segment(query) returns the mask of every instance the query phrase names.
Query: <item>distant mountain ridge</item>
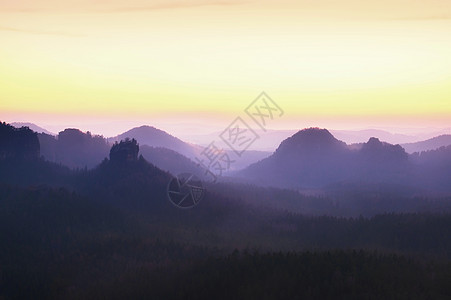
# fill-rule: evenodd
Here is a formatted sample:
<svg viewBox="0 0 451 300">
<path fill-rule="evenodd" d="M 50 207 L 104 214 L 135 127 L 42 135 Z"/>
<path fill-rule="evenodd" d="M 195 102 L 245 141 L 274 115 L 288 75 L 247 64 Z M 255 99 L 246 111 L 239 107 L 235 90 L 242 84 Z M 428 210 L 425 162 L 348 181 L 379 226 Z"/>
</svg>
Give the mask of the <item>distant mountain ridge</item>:
<svg viewBox="0 0 451 300">
<path fill-rule="evenodd" d="M 349 145 L 338 139 L 326 129 L 308 128 L 297 132 L 281 142 L 274 153 L 255 151 L 246 151 L 224 175 L 249 180 L 253 183 L 287 188 L 316 189 L 335 184 L 346 183 L 354 184 L 358 182 L 391 184 L 409 186 L 445 189 L 451 189 L 447 181 L 451 182 L 451 148 L 444 147 L 410 156 L 401 146 L 383 142 L 376 138 L 371 138 L 365 143 Z M 202 177 L 204 170 L 195 161 L 195 157 L 201 158 L 202 147 L 189 144 L 163 131 L 151 126 L 141 126 L 109 139 L 75 129 L 67 129 L 54 136 L 43 133 L 38 134 L 40 153 L 45 159 L 74 168 L 95 168 L 107 157 L 111 146 L 114 140 L 119 141 L 128 138 L 137 140 L 144 158 L 159 168 L 174 174 L 190 172 Z M 446 143 L 450 135 L 443 135 L 418 144 L 426 149 Z M 234 160 L 233 153 L 229 153 Z"/>
<path fill-rule="evenodd" d="M 104 158 L 108 157 L 110 146 L 104 137 L 99 135 L 93 135 L 89 132 L 85 133 L 77 129 L 69 128 L 61 132 L 56 136 L 49 135 L 44 133 L 39 133 L 38 136 L 41 147 L 41 154 L 47 160 L 65 165 L 71 168 L 92 168 L 101 163 Z"/>
<path fill-rule="evenodd" d="M 447 146 L 451 145 L 451 134 L 444 134 L 446 135 L 442 135 L 434 137 L 430 139 L 418 142 L 412 143 L 401 144 L 402 147 L 409 153 L 419 152 L 437 149 L 441 147 Z"/>
<path fill-rule="evenodd" d="M 196 153 L 195 147 L 177 138 L 162 130 L 156 128 L 152 126 L 144 125 L 142 126 L 133 128 L 119 135 L 114 137 L 108 138 L 108 142 L 111 143 L 126 139 L 124 138 L 136 139 L 140 145 L 147 145 L 153 147 L 163 147 L 168 149 L 173 150 L 181 154 L 190 158 L 194 157 Z"/>
<path fill-rule="evenodd" d="M 290 137 L 286 139 L 280 144 L 275 153 L 276 156 L 287 155 L 297 155 L 300 153 L 307 155 L 322 153 L 328 153 L 338 151 L 345 151 L 347 147 L 346 143 L 338 140 L 326 129 L 314 128 L 311 128 L 299 131 Z"/>
<path fill-rule="evenodd" d="M 451 166 L 439 168 L 429 165 L 424 156 L 418 158 L 410 157 L 400 145 L 394 145 L 383 142 L 376 138 L 371 138 L 357 147 L 350 147 L 337 139 L 327 129 L 309 128 L 300 131 L 282 142 L 273 155 L 256 163 L 241 171 L 238 175 L 252 180 L 258 184 L 292 188 L 323 188 L 332 184 L 350 182 L 392 184 L 397 185 L 447 189 L 451 187 L 445 184 L 446 180 L 451 181 Z M 440 152 L 432 152 L 427 156 L 429 161 L 440 155 L 443 161 L 447 154 L 444 150 Z M 426 161 L 428 173 L 422 172 L 426 167 L 418 163 Z"/>
<path fill-rule="evenodd" d="M 50 135 L 55 135 L 55 134 L 33 123 L 25 122 L 14 122 L 10 124 L 16 128 L 27 127 L 34 131 L 38 133 L 44 133 Z"/>
<path fill-rule="evenodd" d="M 186 166 L 188 171 L 193 172 L 193 164 L 198 165 L 194 161 L 196 157 L 201 159 L 201 153 L 205 147 L 194 144 L 190 144 L 164 131 L 151 126 L 142 126 L 133 128 L 115 137 L 107 138 L 110 143 L 128 138 L 135 138 L 141 146 L 149 146 L 143 148 L 143 154 L 146 159 L 158 166 L 162 162 L 162 168 L 173 172 L 179 169 L 174 163 L 168 164 L 167 159 L 162 156 L 163 152 L 181 163 L 181 165 Z M 235 171 L 246 167 L 250 164 L 269 156 L 270 152 L 248 150 L 238 159 L 233 159 L 234 161 L 230 167 L 230 171 Z M 235 155 L 231 149 L 225 148 L 220 148 L 228 153 L 232 159 Z M 181 158 L 170 151 L 165 151 L 163 148 L 174 151 L 185 157 Z M 149 156 L 150 152 L 160 158 L 159 161 Z M 215 146 L 221 147 L 219 141 Z M 195 168 L 202 170 L 199 166 Z M 194 173 L 198 173 L 196 170 Z"/>
<path fill-rule="evenodd" d="M 344 141 L 349 144 L 366 142 L 372 137 L 374 137 L 389 143 L 393 144 L 397 144 L 410 142 L 418 140 L 418 136 L 396 133 L 392 133 L 385 130 L 375 129 L 364 129 L 362 130 L 331 130 L 331 133 L 338 139 Z"/>
<path fill-rule="evenodd" d="M 254 164 L 243 170 L 239 174 L 245 177 L 257 180 L 259 184 L 289 187 L 298 187 L 302 181 L 302 186 L 309 187 L 316 187 L 324 183 L 335 181 L 335 170 L 345 168 L 344 157 L 350 154 L 350 150 L 348 150 L 346 144 L 336 139 L 326 129 L 312 128 L 299 131 L 281 143 L 273 155 Z"/>
</svg>

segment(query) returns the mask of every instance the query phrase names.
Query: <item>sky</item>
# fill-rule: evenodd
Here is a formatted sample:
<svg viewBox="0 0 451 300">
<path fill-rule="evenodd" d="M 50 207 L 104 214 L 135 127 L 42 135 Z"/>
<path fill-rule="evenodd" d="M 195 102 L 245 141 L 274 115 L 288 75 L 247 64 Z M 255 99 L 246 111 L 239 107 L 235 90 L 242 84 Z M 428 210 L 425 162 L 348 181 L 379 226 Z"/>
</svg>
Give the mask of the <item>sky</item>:
<svg viewBox="0 0 451 300">
<path fill-rule="evenodd" d="M 10 122 L 32 122 L 56 132 L 70 126 L 110 136 L 143 124 L 153 125 L 177 135 L 214 132 L 227 126 L 238 116 L 245 116 L 244 109 L 264 90 L 284 111 L 283 117 L 273 120 L 269 126 L 273 129 L 287 129 L 317 126 L 337 129 L 366 128 L 391 128 L 395 131 L 431 128 L 449 128 L 451 117 L 451 0 L 371 0 L 315 1 L 311 0 L 217 1 L 67 0 L 0 0 L 0 120 Z"/>
</svg>

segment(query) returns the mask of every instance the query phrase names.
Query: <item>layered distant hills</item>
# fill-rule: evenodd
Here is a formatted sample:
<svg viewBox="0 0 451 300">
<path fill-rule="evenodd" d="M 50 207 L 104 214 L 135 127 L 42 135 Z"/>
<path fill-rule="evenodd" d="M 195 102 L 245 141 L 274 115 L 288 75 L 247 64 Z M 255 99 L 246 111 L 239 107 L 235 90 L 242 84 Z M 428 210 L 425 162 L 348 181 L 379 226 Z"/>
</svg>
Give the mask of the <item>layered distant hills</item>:
<svg viewBox="0 0 451 300">
<path fill-rule="evenodd" d="M 392 144 L 399 144 L 405 148 L 407 153 L 411 153 L 437 149 L 442 146 L 451 145 L 450 137 L 451 135 L 451 128 L 433 131 L 419 132 L 408 134 L 392 133 L 385 130 L 375 129 L 353 130 L 341 130 L 333 129 L 329 130 L 334 137 L 349 144 L 355 144 L 367 142 L 371 137 L 375 137 L 382 141 Z M 296 133 L 299 130 L 268 130 L 263 134 L 261 134 L 257 142 L 251 146 L 254 148 L 260 150 L 273 152 L 281 142 Z M 217 132 L 209 134 L 191 136 L 192 140 L 197 143 L 202 144 L 207 140 L 215 139 L 221 132 Z M 432 143 L 428 141 L 430 139 Z"/>
<path fill-rule="evenodd" d="M 137 140 L 142 147 L 142 155 L 151 162 L 169 171 L 175 171 L 182 166 L 192 166 L 195 164 L 186 156 L 193 157 L 196 148 L 176 138 L 165 132 L 150 126 L 143 126 L 138 128 L 133 129 L 113 138 L 105 138 L 99 135 L 93 135 L 89 132 L 85 133 L 77 129 L 66 129 L 60 132 L 55 136 L 44 133 L 38 134 L 42 156 L 49 161 L 60 163 L 71 168 L 86 168 L 90 169 L 101 163 L 108 156 L 112 143 L 128 138 Z M 158 152 L 154 148 L 160 149 Z M 166 163 L 170 160 L 171 164 Z"/>
<path fill-rule="evenodd" d="M 451 156 L 450 135 L 443 135 L 423 142 L 401 145 L 393 145 L 372 137 L 365 143 L 349 145 L 338 139 L 326 129 L 310 128 L 299 131 L 283 141 L 272 155 L 266 152 L 248 151 L 234 167 L 241 170 L 234 172 L 232 176 L 260 185 L 300 189 L 320 189 L 343 184 L 388 184 L 419 188 L 427 190 L 442 191 L 450 190 Z M 47 160 L 73 168 L 93 168 L 101 163 L 108 156 L 112 143 L 128 138 L 137 140 L 141 147 L 141 154 L 145 159 L 161 169 L 176 174 L 184 172 L 194 173 L 201 176 L 202 171 L 194 159 L 202 151 L 202 147 L 187 143 L 159 129 L 149 126 L 141 126 L 130 130 L 113 138 L 106 138 L 76 129 L 66 129 L 55 136 L 44 133 L 38 133 L 40 155 Z M 435 149 L 409 154 L 409 152 L 431 148 Z M 10 142 L 3 144 L 4 149 Z M 18 133 L 24 129 L 17 129 Z"/>
<path fill-rule="evenodd" d="M 70 128 L 60 132 L 55 136 L 43 132 L 38 134 L 41 155 L 47 160 L 65 165 L 71 168 L 86 168 L 91 169 L 98 165 L 102 160 L 108 156 L 108 151 L 113 143 L 128 138 L 135 138 L 142 147 L 141 153 L 148 161 L 165 170 L 177 174 L 180 170 L 184 172 L 199 173 L 199 167 L 194 162 L 194 158 L 199 155 L 203 147 L 196 145 L 187 143 L 173 136 L 166 132 L 150 126 L 143 126 L 134 128 L 115 137 L 108 138 L 98 135 L 93 135 L 89 132 L 83 132 L 77 129 Z M 243 168 L 270 155 L 270 152 L 257 151 L 249 150 L 238 160 L 232 166 L 234 170 Z"/>
<path fill-rule="evenodd" d="M 338 140 L 327 129 L 311 128 L 302 130 L 282 142 L 273 155 L 242 170 L 239 175 L 258 184 L 292 188 L 325 188 L 332 185 L 349 183 L 372 184 L 385 184 L 418 187 L 434 190 L 451 190 L 451 165 L 449 157 L 451 157 L 451 147 L 438 149 L 409 156 L 401 146 L 385 143 L 376 138 L 371 138 L 365 143 L 353 148 Z"/>
<path fill-rule="evenodd" d="M 438 149 L 438 148 L 447 146 L 451 145 L 451 135 L 447 134 L 443 135 L 441 135 L 427 140 L 413 143 L 408 143 L 400 145 L 409 153 L 421 152 L 425 151 Z"/>
<path fill-rule="evenodd" d="M 446 206 L 447 201 L 425 202 L 423 195 L 445 196 L 451 194 L 451 146 L 411 155 L 407 154 L 401 146 L 382 142 L 376 138 L 371 138 L 365 143 L 352 147 L 337 139 L 327 129 L 309 128 L 300 131 L 282 142 L 273 154 L 228 177 L 219 177 L 219 183 L 205 182 L 213 198 L 231 199 L 257 207 L 261 206 L 312 214 L 355 215 L 361 214 L 370 215 L 387 211 L 422 211 Z M 120 205 L 145 205 L 149 194 L 158 196 L 159 205 L 166 202 L 164 191 L 172 175 L 184 172 L 194 173 L 202 178 L 203 170 L 194 162 L 176 151 L 165 148 L 140 145 L 135 140 L 126 138 L 111 145 L 102 136 L 96 136 L 73 129 L 67 129 L 55 137 L 43 134 L 38 134 L 27 128 L 17 129 L 2 122 L 0 133 L 0 183 L 23 186 L 40 185 L 60 186 L 105 200 L 116 199 Z M 87 161 L 87 157 L 98 155 L 94 168 L 73 170 L 64 163 L 48 159 L 45 153 L 56 153 L 55 159 L 61 159 L 77 164 Z"/>
<path fill-rule="evenodd" d="M 139 143 L 143 145 L 147 145 L 153 147 L 166 148 L 177 152 L 187 157 L 194 157 L 196 154 L 196 150 L 195 146 L 189 144 L 173 136 L 166 132 L 151 126 L 141 126 L 129 130 L 115 137 L 108 138 L 108 142 L 113 142 L 122 140 L 126 138 L 132 138 L 136 139 Z"/>
<path fill-rule="evenodd" d="M 27 122 L 14 122 L 9 125 L 11 125 L 16 128 L 27 127 L 34 131 L 38 133 L 43 133 L 51 135 L 55 135 L 53 133 L 35 124 Z"/>
<path fill-rule="evenodd" d="M 143 148 L 143 156 L 148 160 L 158 166 L 166 170 L 173 171 L 179 170 L 182 166 L 186 166 L 188 171 L 198 173 L 198 171 L 194 172 L 192 166 L 195 165 L 193 161 L 202 151 L 204 147 L 194 144 L 187 143 L 176 137 L 164 131 L 151 126 L 141 126 L 132 129 L 117 136 L 107 139 L 109 143 L 129 138 L 134 138 L 142 145 L 149 146 Z M 239 158 L 235 160 L 230 169 L 235 170 L 241 169 L 270 155 L 271 152 L 248 150 Z M 233 157 L 233 150 L 223 149 Z M 170 157 L 174 158 L 171 163 L 172 168 L 168 168 Z M 174 157 L 173 150 L 182 156 Z M 211 136 L 212 141 L 219 136 Z M 152 151 L 156 156 L 149 155 Z M 199 169 L 196 164 L 195 169 Z M 155 157 L 162 158 L 157 160 Z M 149 149 L 149 147 L 158 149 Z"/>
<path fill-rule="evenodd" d="M 85 133 L 77 129 L 66 129 L 55 136 L 43 133 L 39 133 L 38 136 L 41 147 L 41 155 L 47 160 L 65 165 L 71 168 L 92 168 L 99 164 L 103 159 L 107 157 L 110 149 L 110 146 L 102 136 L 96 135 L 92 135 L 89 132 Z"/>
</svg>

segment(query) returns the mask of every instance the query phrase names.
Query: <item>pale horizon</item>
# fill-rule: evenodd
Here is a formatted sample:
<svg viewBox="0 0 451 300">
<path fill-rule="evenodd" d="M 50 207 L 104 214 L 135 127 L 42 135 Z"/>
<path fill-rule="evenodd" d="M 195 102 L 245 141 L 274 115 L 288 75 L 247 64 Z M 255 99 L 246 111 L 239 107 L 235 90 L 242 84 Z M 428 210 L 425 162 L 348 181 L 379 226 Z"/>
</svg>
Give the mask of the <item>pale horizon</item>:
<svg viewBox="0 0 451 300">
<path fill-rule="evenodd" d="M 196 132 L 204 134 L 221 130 L 236 118 L 260 92 L 266 91 L 286 113 L 269 126 L 274 129 L 301 129 L 307 127 L 347 129 L 389 128 L 394 134 L 451 128 L 451 2 L 443 0 L 425 1 L 329 1 L 318 3 L 310 1 L 151 1 L 67 1 L 41 0 L 36 1 L 0 1 L 0 37 L 2 41 L 0 69 L 0 119 L 9 122 L 31 122 L 55 132 L 71 127 L 108 136 L 112 136 L 134 127 L 146 124 L 159 128 L 182 138 Z"/>
<path fill-rule="evenodd" d="M 269 151 L 274 151 L 282 140 L 303 129 L 314 127 L 324 128 L 328 130 L 339 139 L 349 144 L 365 142 L 372 136 L 382 139 L 380 140 L 394 144 L 399 144 L 417 142 L 429 139 L 437 136 L 446 134 L 451 135 L 451 127 L 384 127 L 376 126 L 360 127 L 344 126 L 340 127 L 322 126 L 305 123 L 298 127 L 286 127 L 267 128 L 266 132 L 252 125 L 251 128 L 256 131 L 260 137 L 250 148 L 250 150 Z M 221 128 L 221 122 L 217 122 L 215 126 L 211 124 L 190 122 L 176 122 L 173 120 L 160 120 L 153 123 L 142 121 L 120 123 L 119 126 L 114 126 L 115 122 L 95 123 L 54 124 L 37 123 L 26 121 L 16 121 L 5 121 L 8 123 L 31 123 L 51 132 L 56 135 L 63 130 L 70 128 L 78 129 L 85 133 L 89 131 L 93 134 L 104 136 L 106 138 L 114 137 L 127 131 L 133 128 L 144 126 L 151 126 L 164 131 L 186 142 L 202 146 L 206 146 L 220 134 L 229 124 L 225 123 Z M 392 138 L 388 140 L 381 136 L 369 134 L 364 131 L 373 131 L 376 130 L 392 134 Z M 270 133 L 275 133 L 279 133 L 274 141 Z M 346 137 L 346 133 L 355 133 L 355 135 Z"/>
</svg>

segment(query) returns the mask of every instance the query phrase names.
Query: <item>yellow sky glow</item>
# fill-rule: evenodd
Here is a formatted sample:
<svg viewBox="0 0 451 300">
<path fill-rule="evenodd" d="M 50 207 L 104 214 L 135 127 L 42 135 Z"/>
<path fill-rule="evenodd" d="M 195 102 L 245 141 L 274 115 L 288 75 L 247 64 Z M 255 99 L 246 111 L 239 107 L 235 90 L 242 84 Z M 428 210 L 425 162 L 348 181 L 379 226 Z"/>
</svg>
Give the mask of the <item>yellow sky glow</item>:
<svg viewBox="0 0 451 300">
<path fill-rule="evenodd" d="M 435 126 L 449 127 L 446 121 L 451 115 L 451 5 L 449 1 L 363 1 L 323 1 L 319 4 L 313 1 L 221 1 L 112 1 L 108 4 L 102 1 L 25 1 L 0 1 L 0 119 L 10 121 L 26 118 L 43 123 L 53 116 L 65 116 L 75 124 L 77 119 L 101 117 L 146 119 L 172 115 L 220 116 L 231 119 L 238 114 L 264 89 L 284 108 L 288 120 L 311 117 L 338 119 L 368 117 L 383 124 L 387 118 L 407 120 L 412 124 L 420 119 Z"/>
</svg>

